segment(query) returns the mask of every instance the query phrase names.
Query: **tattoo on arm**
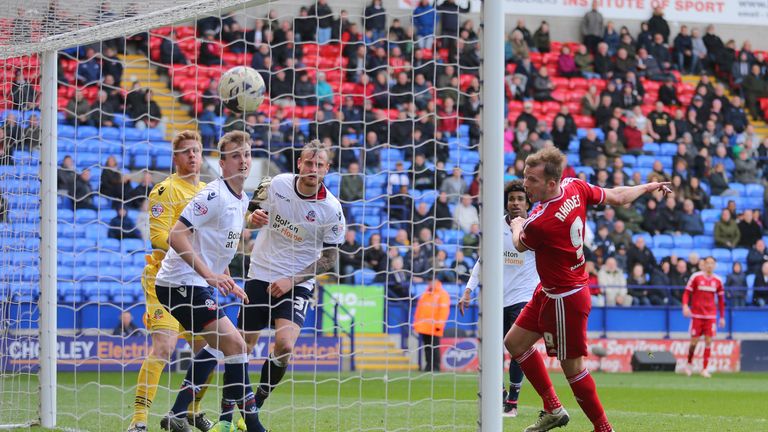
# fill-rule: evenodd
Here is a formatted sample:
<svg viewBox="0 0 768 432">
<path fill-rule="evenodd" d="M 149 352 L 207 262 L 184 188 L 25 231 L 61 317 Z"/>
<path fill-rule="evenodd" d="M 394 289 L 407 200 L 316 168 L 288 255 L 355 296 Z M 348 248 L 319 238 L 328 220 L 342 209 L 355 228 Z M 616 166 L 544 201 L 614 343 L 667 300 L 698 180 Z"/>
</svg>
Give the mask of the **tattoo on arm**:
<svg viewBox="0 0 768 432">
<path fill-rule="evenodd" d="M 324 248 L 319 259 L 298 273 L 298 275 L 294 277 L 294 283 L 297 284 L 304 282 L 329 271 L 335 268 L 338 257 L 338 248 L 335 244 Z"/>
</svg>

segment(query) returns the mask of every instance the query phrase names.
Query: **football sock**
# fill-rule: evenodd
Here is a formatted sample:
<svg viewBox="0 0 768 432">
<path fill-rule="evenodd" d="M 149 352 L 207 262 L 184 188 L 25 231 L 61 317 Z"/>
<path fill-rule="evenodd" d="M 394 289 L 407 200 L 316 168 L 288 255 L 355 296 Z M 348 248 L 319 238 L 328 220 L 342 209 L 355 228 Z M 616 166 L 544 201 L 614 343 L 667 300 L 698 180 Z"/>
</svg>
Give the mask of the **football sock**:
<svg viewBox="0 0 768 432">
<path fill-rule="evenodd" d="M 283 378 L 287 370 L 287 364 L 274 357 L 274 354 L 270 354 L 268 360 L 264 362 L 262 367 L 259 386 L 256 393 L 256 403 L 258 407 L 261 407 L 270 393 Z"/>
<path fill-rule="evenodd" d="M 510 361 L 509 371 L 510 383 L 508 397 L 507 395 L 507 400 L 512 401 L 516 403 L 518 399 L 521 388 L 524 375 L 522 370 L 518 363 L 514 360 Z"/>
<path fill-rule="evenodd" d="M 696 346 L 692 344 L 689 346 L 689 350 L 687 359 L 687 363 L 690 364 L 692 363 L 692 360 L 695 352 Z"/>
<path fill-rule="evenodd" d="M 201 411 L 200 405 L 203 398 L 215 374 L 210 373 L 205 383 L 195 395 L 194 400 L 192 404 L 189 409 L 189 412 L 193 415 L 198 415 Z"/>
<path fill-rule="evenodd" d="M 711 353 L 711 347 L 707 346 L 704 350 L 703 357 L 703 365 L 702 370 L 707 370 Z"/>
<path fill-rule="evenodd" d="M 231 356 L 225 359 L 224 384 L 220 421 L 232 422 L 233 412 L 237 404 L 241 408 L 246 426 L 248 431 L 265 432 L 265 429 L 259 420 L 258 413 L 259 410 L 255 403 L 254 395 L 250 387 L 246 385 L 248 372 L 247 354 L 235 356 Z"/>
<path fill-rule="evenodd" d="M 588 370 L 584 370 L 572 377 L 568 377 L 568 381 L 572 389 L 575 398 L 586 415 L 593 424 L 595 432 L 611 432 L 612 429 L 597 394 L 595 383 Z"/>
<path fill-rule="evenodd" d="M 138 376 L 134 407 L 134 413 L 132 419 L 132 424 L 140 423 L 147 424 L 149 410 L 156 395 L 160 378 L 166 364 L 165 360 L 153 356 L 149 356 L 144 359 Z"/>
<path fill-rule="evenodd" d="M 202 388 L 209 379 L 218 363 L 216 356 L 215 351 L 206 346 L 195 357 L 192 363 L 188 369 L 182 384 L 181 389 L 171 410 L 177 417 L 186 416 L 188 407 L 195 400 L 198 393 L 201 392 Z"/>
<path fill-rule="evenodd" d="M 546 411 L 550 412 L 562 406 L 556 394 L 548 374 L 543 360 L 538 352 L 535 348 L 531 347 L 530 349 L 515 359 L 524 373 L 528 380 L 542 399 L 544 408 Z"/>
</svg>

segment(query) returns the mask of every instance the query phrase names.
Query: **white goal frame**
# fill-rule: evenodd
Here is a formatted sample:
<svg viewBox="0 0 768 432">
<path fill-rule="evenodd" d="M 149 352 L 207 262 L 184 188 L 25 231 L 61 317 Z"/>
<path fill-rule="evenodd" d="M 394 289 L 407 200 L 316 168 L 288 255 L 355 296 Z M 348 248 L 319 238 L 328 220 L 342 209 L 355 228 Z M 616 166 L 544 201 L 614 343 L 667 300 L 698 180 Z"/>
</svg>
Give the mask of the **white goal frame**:
<svg viewBox="0 0 768 432">
<path fill-rule="evenodd" d="M 219 13 L 265 4 L 270 0 L 199 0 L 182 5 L 48 37 L 36 42 L 0 46 L 0 60 L 35 53 L 41 56 L 41 143 L 41 202 L 40 292 L 39 303 L 40 315 L 39 426 L 55 429 L 57 421 L 57 208 L 57 148 L 55 144 L 57 135 L 57 50 L 146 31 L 152 28 L 189 21 L 206 14 Z M 480 382 L 478 431 L 502 431 L 502 396 L 499 386 L 503 381 L 502 308 L 502 250 L 502 205 L 504 162 L 503 144 L 504 106 L 504 0 L 484 0 L 481 14 L 482 38 L 482 97 L 483 101 L 480 176 L 481 180 L 482 266 L 482 280 L 487 289 L 481 290 L 479 323 L 480 333 Z M 11 429 L 26 425 L 0 425 L 0 429 Z"/>
</svg>

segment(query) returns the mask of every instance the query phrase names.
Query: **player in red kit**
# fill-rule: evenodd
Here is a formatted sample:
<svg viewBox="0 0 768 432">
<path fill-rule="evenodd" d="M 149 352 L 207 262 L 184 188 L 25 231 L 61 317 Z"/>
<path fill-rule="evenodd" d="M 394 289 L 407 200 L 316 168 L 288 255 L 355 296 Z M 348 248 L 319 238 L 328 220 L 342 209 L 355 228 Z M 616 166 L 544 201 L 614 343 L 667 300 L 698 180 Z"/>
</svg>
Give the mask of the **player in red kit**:
<svg viewBox="0 0 768 432">
<path fill-rule="evenodd" d="M 691 275 L 683 295 L 683 315 L 692 319 L 690 329 L 691 340 L 689 348 L 688 359 L 684 371 L 689 377 L 692 372 L 692 361 L 695 350 L 701 336 L 705 338 L 705 347 L 703 357 L 703 363 L 700 375 L 707 378 L 711 377 L 708 369 L 712 339 L 716 332 L 716 322 L 718 308 L 720 317 L 718 324 L 722 329 L 725 325 L 725 305 L 723 284 L 721 278 L 713 273 L 717 262 L 713 257 L 709 256 L 703 261 L 702 270 Z M 717 306 L 715 300 L 717 296 Z"/>
<path fill-rule="evenodd" d="M 535 424 L 526 428 L 524 432 L 540 432 L 567 425 L 569 417 L 555 392 L 542 358 L 533 346 L 543 336 L 548 356 L 558 358 L 578 403 L 594 426 L 594 432 L 609 432 L 613 430 L 607 418 L 597 394 L 595 383 L 583 363 L 583 357 L 588 354 L 587 339 L 587 321 L 591 306 L 583 248 L 584 230 L 588 207 L 596 204 L 623 205 L 631 203 L 644 194 L 659 191 L 665 194 L 669 193 L 668 183 L 651 183 L 635 186 L 604 189 L 574 178 L 560 179 L 567 159 L 557 148 L 549 147 L 527 157 L 524 173 L 524 186 L 531 200 L 539 203 L 527 219 L 517 218 L 510 222 L 515 246 L 519 251 L 534 250 L 541 283 L 505 338 L 505 345 L 543 401 L 544 407 Z"/>
</svg>

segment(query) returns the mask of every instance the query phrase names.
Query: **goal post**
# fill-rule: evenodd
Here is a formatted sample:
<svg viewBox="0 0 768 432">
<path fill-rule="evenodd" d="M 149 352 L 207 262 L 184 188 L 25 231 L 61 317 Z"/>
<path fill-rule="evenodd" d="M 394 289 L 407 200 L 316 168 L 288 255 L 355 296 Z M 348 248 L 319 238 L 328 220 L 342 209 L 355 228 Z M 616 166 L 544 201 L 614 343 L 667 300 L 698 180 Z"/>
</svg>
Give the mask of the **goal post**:
<svg viewBox="0 0 768 432">
<path fill-rule="evenodd" d="M 315 312 L 316 333 L 301 335 L 295 380 L 290 371 L 274 398 L 291 405 L 265 409 L 266 424 L 286 416 L 306 416 L 329 430 L 375 430 L 380 426 L 404 431 L 443 430 L 451 424 L 457 430 L 500 431 L 504 356 L 502 326 L 502 200 L 504 177 L 504 0 L 485 0 L 479 10 L 454 12 L 460 25 L 472 18 L 478 37 L 480 67 L 464 65 L 456 51 L 462 29 L 443 35 L 435 14 L 434 45 L 427 49 L 420 43 L 429 36 L 414 34 L 408 41 L 389 42 L 388 29 L 377 39 L 365 34 L 366 4 L 329 0 L 335 20 L 343 8 L 349 9 L 349 22 L 361 27 L 362 44 L 373 58 L 380 44 L 386 48 L 376 67 L 386 72 L 387 88 L 381 92 L 366 62 L 358 81 L 349 77 L 354 71 L 343 34 L 334 36 L 328 44 L 296 40 L 296 47 L 308 60 L 299 66 L 266 67 L 270 81 L 288 69 L 296 75 L 286 95 L 270 95 L 256 126 L 267 137 L 257 149 L 267 175 L 292 164 L 290 150 L 335 121 L 346 127 L 340 114 L 347 97 L 365 111 L 363 101 L 384 97 L 385 102 L 363 116 L 358 132 L 337 132 L 331 143 L 337 161 L 343 153 L 345 135 L 355 136 L 354 150 L 363 171 L 363 196 L 353 202 L 341 201 L 362 248 L 360 267 L 348 272 L 341 268 L 325 282 L 328 294 L 317 300 L 326 313 Z M 62 191 L 58 182 L 63 156 L 72 156 L 75 172 L 115 170 L 123 174 L 129 186 L 139 188 L 148 174 L 154 183 L 173 172 L 169 142 L 174 132 L 184 129 L 212 130 L 216 140 L 224 130 L 255 130 L 249 119 L 227 113 L 208 117 L 203 92 L 227 67 L 250 65 L 261 45 L 269 45 L 270 62 L 287 41 L 274 46 L 256 40 L 213 41 L 221 50 L 221 63 L 205 66 L 195 52 L 186 66 L 161 64 L 155 56 L 160 40 L 169 40 L 174 29 L 181 30 L 178 43 L 187 55 L 201 46 L 196 20 L 236 13 L 248 30 L 259 19 L 276 29 L 284 21 L 296 25 L 300 7 L 314 5 L 316 0 L 183 0 L 113 1 L 111 13 L 99 1 L 59 2 L 11 0 L 0 14 L 0 24 L 12 30 L 10 38 L 0 38 L 0 129 L 15 115 L 23 135 L 39 116 L 39 135 L 10 154 L 0 155 L 0 204 L 8 219 L 0 221 L 0 314 L 0 423 L 0 428 L 126 429 L 130 420 L 140 357 L 98 353 L 89 344 L 123 348 L 105 322 L 128 310 L 137 321 L 145 303 L 139 280 L 149 242 L 125 242 L 122 224 L 115 242 L 111 221 L 132 200 L 125 188 L 116 198 L 105 195 L 98 178 L 90 180 L 93 208 L 66 207 L 80 199 L 77 189 Z M 423 116 L 438 129 L 455 118 L 456 126 L 418 144 L 430 148 L 427 165 L 436 178 L 458 166 L 467 183 L 479 178 L 480 244 L 464 247 L 454 210 L 462 195 L 450 195 L 450 228 L 440 228 L 437 216 L 430 219 L 430 248 L 453 258 L 458 251 L 474 250 L 483 262 L 477 321 L 459 317 L 457 301 L 464 288 L 458 277 L 450 282 L 451 312 L 447 327 L 458 330 L 446 339 L 460 341 L 464 327 L 478 329 L 467 338 L 476 340 L 477 370 L 467 374 L 458 364 L 445 374 L 422 374 L 416 370 L 426 352 L 414 329 L 414 309 L 428 282 L 409 282 L 406 302 L 392 301 L 397 269 L 391 263 L 375 270 L 365 261 L 374 233 L 381 237 L 386 255 L 400 229 L 408 231 L 409 243 L 398 247 L 403 261 L 412 260 L 413 241 L 419 238 L 412 219 L 420 202 L 434 206 L 439 199 L 439 189 L 414 192 L 415 175 L 410 172 L 411 213 L 399 220 L 392 199 L 404 195 L 390 185 L 399 163 L 410 169 L 418 152 L 415 135 Z M 82 82 L 79 74 L 86 46 L 147 32 L 147 53 L 120 50 L 124 69 L 123 84 L 113 88 L 103 81 Z M 115 88 L 126 98 L 133 80 L 148 88 L 163 106 L 163 122 L 142 129 L 126 107 L 114 112 L 99 109 L 100 92 Z M 429 98 L 419 110 L 396 105 L 398 70 L 410 70 L 420 55 L 416 51 L 428 52 L 425 69 L 436 75 L 452 66 L 455 80 L 429 85 Z M 479 78 L 479 139 L 468 140 L 470 119 L 459 112 L 459 102 L 468 100 L 471 78 Z M 150 418 L 151 428 L 177 392 L 178 375 L 164 373 Z M 367 143 L 371 131 L 395 131 L 404 111 L 413 144 Z M 399 5 L 419 2 L 385 0 L 387 29 L 394 19 L 413 29 L 419 16 Z M 21 109 L 16 105 L 17 72 L 39 93 L 39 109 Z M 350 170 L 333 166 L 326 185 L 338 197 Z M 332 94 L 298 92 L 304 74 L 313 85 L 325 74 Z M 217 415 L 220 378 L 205 401 L 210 417 Z M 472 349 L 444 340 L 437 350 L 466 356 Z M 67 103 L 82 92 L 91 110 L 73 113 Z M 294 420 L 279 424 L 287 430 L 304 430 L 305 424 Z M 384 421 L 361 423 L 369 408 Z M 103 409 L 109 412 L 91 425 L 85 418 Z M 466 408 L 480 389 L 477 410 L 468 415 Z M 266 334 L 259 356 L 267 356 L 272 336 Z M 445 99 L 455 99 L 455 112 L 441 109 Z M 157 210 L 129 208 L 130 218 Z M 97 127 L 79 119 L 97 112 Z M 431 273 L 457 273 L 445 263 Z M 216 166 L 208 160 L 205 175 L 216 176 Z M 409 47 L 406 55 L 393 55 L 394 46 Z M 251 366 L 252 382 L 257 383 L 260 366 Z M 471 380 L 471 401 L 460 389 Z M 175 371 L 183 359 L 175 357 L 167 370 Z M 104 126 L 101 118 L 114 115 L 114 125 Z M 236 305 L 222 302 L 231 318 Z M 329 358 L 338 349 L 338 370 Z M 456 405 L 442 410 L 436 406 L 453 401 Z M 461 7 L 482 2 L 459 0 Z M 421 95 L 412 89 L 406 97 L 414 99 Z M 284 142 L 273 137 L 279 132 L 288 138 Z M 17 351 L 10 351 L 8 341 L 16 342 Z M 246 46 L 242 53 L 230 49 L 238 45 Z M 325 111 L 320 99 L 331 101 Z M 307 395 L 297 392 L 314 385 Z M 146 118 L 153 120 L 148 104 Z"/>
</svg>

